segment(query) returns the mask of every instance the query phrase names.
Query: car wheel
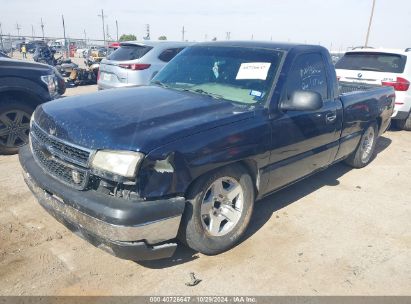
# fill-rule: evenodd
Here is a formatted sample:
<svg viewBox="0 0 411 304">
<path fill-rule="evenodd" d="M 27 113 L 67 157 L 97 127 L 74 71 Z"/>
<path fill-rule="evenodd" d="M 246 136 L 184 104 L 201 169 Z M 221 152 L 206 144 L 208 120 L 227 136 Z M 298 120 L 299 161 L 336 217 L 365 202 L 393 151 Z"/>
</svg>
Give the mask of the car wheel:
<svg viewBox="0 0 411 304">
<path fill-rule="evenodd" d="M 410 131 L 411 131 L 411 111 L 408 117 L 408 118 L 401 120 L 394 120 L 396 127 L 403 130 Z"/>
<path fill-rule="evenodd" d="M 362 136 L 359 144 L 356 149 L 345 161 L 349 165 L 355 168 L 360 168 L 364 167 L 369 163 L 370 163 L 374 155 L 375 148 L 378 136 L 378 130 L 377 126 L 374 122 L 366 129 Z"/>
<path fill-rule="evenodd" d="M 193 249 L 207 255 L 212 255 L 220 253 L 233 247 L 243 235 L 250 221 L 254 203 L 254 188 L 252 180 L 249 174 L 241 166 L 236 165 L 227 167 L 206 175 L 196 181 L 187 195 L 187 202 L 180 231 L 180 239 Z"/>
<path fill-rule="evenodd" d="M 29 138 L 30 120 L 32 114 L 34 110 L 33 108 L 20 102 L 11 101 L 6 104 L 0 105 L 0 154 L 13 154 L 17 153 L 19 148 L 28 143 Z"/>
</svg>

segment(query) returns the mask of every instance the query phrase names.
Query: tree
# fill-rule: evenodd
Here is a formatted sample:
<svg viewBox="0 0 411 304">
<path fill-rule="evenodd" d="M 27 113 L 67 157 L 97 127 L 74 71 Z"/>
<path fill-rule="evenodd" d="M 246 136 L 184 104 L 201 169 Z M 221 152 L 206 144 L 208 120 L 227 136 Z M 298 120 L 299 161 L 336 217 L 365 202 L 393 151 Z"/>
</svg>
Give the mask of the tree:
<svg viewBox="0 0 411 304">
<path fill-rule="evenodd" d="M 211 39 L 213 40 L 211 41 L 217 41 L 217 38 L 215 37 Z"/>
<path fill-rule="evenodd" d="M 167 37 L 164 35 L 160 36 L 159 35 L 158 40 L 167 40 Z"/>
<path fill-rule="evenodd" d="M 122 34 L 119 39 L 119 41 L 132 41 L 137 40 L 136 36 L 132 34 Z"/>
</svg>

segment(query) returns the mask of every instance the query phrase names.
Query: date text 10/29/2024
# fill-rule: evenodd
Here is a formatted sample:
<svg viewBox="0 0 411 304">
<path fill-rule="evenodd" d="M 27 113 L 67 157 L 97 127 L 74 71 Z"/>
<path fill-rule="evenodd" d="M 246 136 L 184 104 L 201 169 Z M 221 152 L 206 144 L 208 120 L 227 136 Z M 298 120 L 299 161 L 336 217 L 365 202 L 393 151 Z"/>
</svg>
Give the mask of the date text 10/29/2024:
<svg viewBox="0 0 411 304">
<path fill-rule="evenodd" d="M 154 297 L 150 297 L 149 300 L 150 303 L 257 303 L 256 297 L 242 296 L 192 296 L 194 297 L 188 296 L 156 296 Z"/>
</svg>

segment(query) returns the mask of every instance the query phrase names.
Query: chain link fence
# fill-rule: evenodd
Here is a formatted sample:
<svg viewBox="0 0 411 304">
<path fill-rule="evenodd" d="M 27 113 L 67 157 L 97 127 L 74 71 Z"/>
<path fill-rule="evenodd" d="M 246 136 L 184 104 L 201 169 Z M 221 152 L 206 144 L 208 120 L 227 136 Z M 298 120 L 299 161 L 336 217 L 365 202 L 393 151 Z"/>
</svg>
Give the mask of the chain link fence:
<svg viewBox="0 0 411 304">
<path fill-rule="evenodd" d="M 37 44 L 44 42 L 49 46 L 54 48 L 56 52 L 61 53 L 69 57 L 81 57 L 84 50 L 92 48 L 108 47 L 112 43 L 117 42 L 112 40 L 92 39 L 88 38 L 54 37 L 46 36 L 48 37 L 36 36 L 27 36 L 5 35 L 0 35 L 0 51 L 7 54 L 11 57 L 15 57 L 15 55 L 21 53 L 21 46 L 24 42 L 26 45 L 26 49 L 28 53 L 34 53 Z"/>
</svg>

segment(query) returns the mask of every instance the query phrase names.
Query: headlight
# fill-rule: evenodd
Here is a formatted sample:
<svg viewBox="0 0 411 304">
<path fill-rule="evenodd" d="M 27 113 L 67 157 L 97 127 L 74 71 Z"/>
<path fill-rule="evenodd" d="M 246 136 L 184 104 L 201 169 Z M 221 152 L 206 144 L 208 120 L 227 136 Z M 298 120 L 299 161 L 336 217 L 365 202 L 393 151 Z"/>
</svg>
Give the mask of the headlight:
<svg viewBox="0 0 411 304">
<path fill-rule="evenodd" d="M 52 94 L 56 91 L 56 84 L 57 80 L 55 76 L 56 75 L 43 75 L 45 76 L 41 76 L 42 81 L 46 84 L 51 95 Z"/>
<path fill-rule="evenodd" d="M 99 169 L 130 178 L 135 176 L 137 168 L 141 161 L 144 157 L 144 154 L 138 152 L 124 151 L 115 151 L 103 150 L 97 152 L 94 157 L 92 161 L 91 166 L 96 169 Z"/>
</svg>

